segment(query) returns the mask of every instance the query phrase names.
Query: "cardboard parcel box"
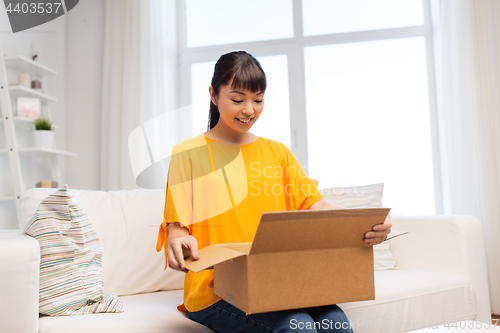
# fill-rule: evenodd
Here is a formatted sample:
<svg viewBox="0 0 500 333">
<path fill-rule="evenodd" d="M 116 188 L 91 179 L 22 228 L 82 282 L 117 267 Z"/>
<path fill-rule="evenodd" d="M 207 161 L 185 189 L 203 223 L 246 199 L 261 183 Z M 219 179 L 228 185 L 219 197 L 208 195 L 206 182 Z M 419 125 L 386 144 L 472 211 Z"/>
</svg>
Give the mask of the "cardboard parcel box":
<svg viewBox="0 0 500 333">
<path fill-rule="evenodd" d="M 374 225 L 383 223 L 390 210 L 388 207 L 363 209 L 296 211 L 263 213 L 253 243 L 225 244 L 212 245 L 199 250 L 200 259 L 196 261 L 186 258 L 186 268 L 196 273 L 205 269 L 214 268 L 214 289 L 216 295 L 248 314 L 366 300 L 375 299 L 374 284 L 373 247 L 364 242 L 364 234 L 372 229 Z"/>
</svg>

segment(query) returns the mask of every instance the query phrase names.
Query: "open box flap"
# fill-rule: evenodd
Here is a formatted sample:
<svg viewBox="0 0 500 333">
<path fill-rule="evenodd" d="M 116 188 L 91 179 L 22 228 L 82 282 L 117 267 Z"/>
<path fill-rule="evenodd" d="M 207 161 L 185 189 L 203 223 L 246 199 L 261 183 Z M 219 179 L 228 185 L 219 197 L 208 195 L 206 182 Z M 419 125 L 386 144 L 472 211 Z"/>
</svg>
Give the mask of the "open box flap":
<svg viewBox="0 0 500 333">
<path fill-rule="evenodd" d="M 245 254 L 249 254 L 251 247 L 252 243 L 228 243 L 224 244 L 217 244 L 217 246 L 221 246 L 229 249 L 244 253 Z"/>
<path fill-rule="evenodd" d="M 196 273 L 197 273 L 203 270 L 211 268 L 215 265 L 223 262 L 237 257 L 246 255 L 250 246 L 250 243 L 243 243 L 241 244 L 219 244 L 213 245 L 203 248 L 199 250 L 199 260 L 194 260 L 190 257 L 185 259 L 185 264 L 187 269 Z"/>
<path fill-rule="evenodd" d="M 280 252 L 353 247 L 366 247 L 371 246 L 364 242 L 364 234 L 369 231 L 377 224 L 383 223 L 391 208 L 362 208 L 358 209 L 330 210 L 310 210 L 263 213 L 249 255 L 261 253 Z"/>
<path fill-rule="evenodd" d="M 408 231 L 396 230 L 395 230 L 391 228 L 391 231 L 387 237 L 385 241 L 389 240 L 394 238 L 408 233 Z"/>
</svg>

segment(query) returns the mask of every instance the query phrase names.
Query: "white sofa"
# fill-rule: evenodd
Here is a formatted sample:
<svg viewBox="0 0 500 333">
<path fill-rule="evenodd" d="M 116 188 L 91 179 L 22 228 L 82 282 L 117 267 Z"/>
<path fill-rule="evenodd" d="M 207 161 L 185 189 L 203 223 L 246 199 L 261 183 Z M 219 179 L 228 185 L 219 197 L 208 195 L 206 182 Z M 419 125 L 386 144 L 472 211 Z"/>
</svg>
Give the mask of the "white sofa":
<svg viewBox="0 0 500 333">
<path fill-rule="evenodd" d="M 38 317 L 39 246 L 37 241 L 19 230 L 0 231 L 0 333 L 41 333 L 117 332 L 126 333 L 195 332 L 212 332 L 208 329 L 190 320 L 175 307 L 182 303 L 183 273 L 164 268 L 164 255 L 155 251 L 158 228 L 163 216 L 164 190 L 141 190 L 105 192 L 99 191 L 71 190 L 91 220 L 103 245 L 103 269 L 105 293 L 117 293 L 124 301 L 124 312 L 65 317 Z M 474 217 L 464 216 L 393 217 L 394 228 L 410 231 L 407 235 L 391 240 L 391 247 L 397 261 L 398 270 L 375 271 L 376 300 L 340 304 L 353 324 L 354 332 L 402 332 L 432 325 L 467 319 L 491 322 L 484 247 L 480 221 Z M 22 196 L 22 211 L 24 222 L 28 222 L 41 200 L 55 190 L 51 189 L 30 189 Z"/>
</svg>

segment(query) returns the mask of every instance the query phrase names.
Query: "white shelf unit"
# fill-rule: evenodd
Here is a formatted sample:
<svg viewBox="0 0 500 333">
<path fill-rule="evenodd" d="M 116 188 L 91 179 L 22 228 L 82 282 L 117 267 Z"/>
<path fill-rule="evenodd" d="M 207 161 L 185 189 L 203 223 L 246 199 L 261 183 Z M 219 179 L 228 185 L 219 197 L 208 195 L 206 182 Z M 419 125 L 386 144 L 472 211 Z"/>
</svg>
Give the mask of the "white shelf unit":
<svg viewBox="0 0 500 333">
<path fill-rule="evenodd" d="M 59 101 L 55 98 L 46 94 L 38 92 L 38 91 L 22 86 L 10 86 L 9 88 L 10 94 L 12 98 L 23 97 L 31 97 L 40 98 L 40 99 L 42 103 L 47 102 L 55 102 Z"/>
<path fill-rule="evenodd" d="M 43 148 L 37 147 L 28 147 L 26 148 L 19 148 L 18 151 L 21 154 L 31 154 L 32 156 L 41 157 L 45 157 L 45 154 L 50 154 L 56 156 L 56 155 L 63 156 L 69 156 L 73 157 L 76 156 L 76 153 L 64 151 L 56 149 Z M 0 154 L 9 152 L 6 150 L 8 149 L 0 149 Z"/>
<path fill-rule="evenodd" d="M 21 117 L 14 116 L 13 118 L 16 128 L 20 129 L 31 130 L 35 130 L 34 120 L 29 118 Z M 55 124 L 53 124 L 51 128 L 56 129 L 59 127 Z M 3 126 L 3 119 L 0 118 L 0 126 Z"/>
<path fill-rule="evenodd" d="M 45 79 L 46 75 L 57 75 L 57 71 L 47 67 L 23 55 L 5 55 L 1 44 L 0 46 L 0 125 L 3 129 L 5 134 L 5 147 L 0 147 L 0 157 L 7 155 L 10 168 L 13 191 L 12 195 L 4 193 L 0 194 L 0 203 L 8 201 L 15 201 L 16 212 L 19 228 L 23 228 L 20 211 L 20 199 L 24 188 L 36 187 L 35 184 L 29 184 L 25 187 L 21 159 L 24 161 L 26 157 L 35 159 L 46 158 L 54 180 L 63 185 L 58 158 L 76 156 L 76 153 L 53 149 L 34 147 L 19 147 L 17 138 L 19 133 L 34 130 L 34 120 L 22 117 L 14 116 L 12 101 L 19 97 L 32 97 L 39 98 L 43 107 L 42 116 L 52 120 L 49 104 L 59 101 L 47 93 L 47 84 Z M 41 81 L 43 92 L 17 85 L 9 85 L 8 78 L 8 70 L 20 73 L 29 73 L 32 79 L 36 78 Z"/>
<path fill-rule="evenodd" d="M 44 76 L 52 74 L 56 75 L 58 72 L 39 63 L 34 61 L 28 57 L 21 55 L 17 55 L 7 56 L 7 54 L 4 58 L 7 67 L 11 68 L 19 72 L 29 72 L 36 75 L 40 76 Z"/>
</svg>

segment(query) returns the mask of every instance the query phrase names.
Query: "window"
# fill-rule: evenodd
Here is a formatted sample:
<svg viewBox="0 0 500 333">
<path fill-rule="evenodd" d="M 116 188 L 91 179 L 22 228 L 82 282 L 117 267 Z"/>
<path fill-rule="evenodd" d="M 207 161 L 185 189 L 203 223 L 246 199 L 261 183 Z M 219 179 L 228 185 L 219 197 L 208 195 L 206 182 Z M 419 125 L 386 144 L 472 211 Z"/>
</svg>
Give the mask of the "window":
<svg viewBox="0 0 500 333">
<path fill-rule="evenodd" d="M 304 36 L 308 36 L 370 30 L 415 26 L 423 24 L 422 0 L 351 0 L 347 1 L 343 0 L 305 0 L 302 2 L 303 10 Z"/>
<path fill-rule="evenodd" d="M 441 211 L 439 182 L 435 126 L 435 109 L 429 4 L 427 0 L 281 0 L 271 1 L 213 0 L 209 2 L 201 0 L 184 0 L 179 12 L 179 39 L 181 91 L 182 105 L 193 105 L 193 136 L 207 131 L 209 100 L 208 90 L 215 62 L 222 54 L 235 50 L 247 50 L 261 62 L 268 79 L 264 111 L 260 119 L 252 128 L 252 133 L 281 142 L 290 147 L 310 176 L 319 181 L 319 187 L 366 185 L 379 182 L 385 182 L 383 206 L 392 208 L 391 215 L 435 214 Z"/>
<path fill-rule="evenodd" d="M 237 43 L 280 39 L 293 37 L 292 0 L 251 0 L 218 0 L 214 1 L 198 0 L 186 0 L 184 16 L 186 21 L 186 47 L 196 47 Z"/>
</svg>

